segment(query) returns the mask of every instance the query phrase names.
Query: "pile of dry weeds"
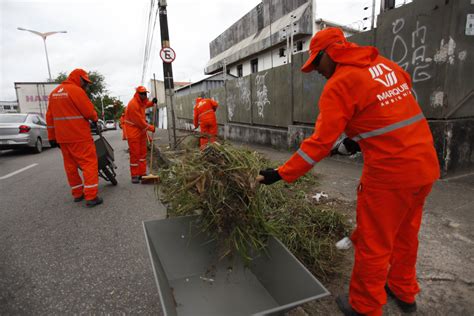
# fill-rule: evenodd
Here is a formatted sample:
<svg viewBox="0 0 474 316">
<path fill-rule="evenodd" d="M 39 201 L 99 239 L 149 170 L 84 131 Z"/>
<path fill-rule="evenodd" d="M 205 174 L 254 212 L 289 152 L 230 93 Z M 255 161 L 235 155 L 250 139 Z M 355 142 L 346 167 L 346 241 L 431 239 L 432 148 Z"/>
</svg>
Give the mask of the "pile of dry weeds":
<svg viewBox="0 0 474 316">
<path fill-rule="evenodd" d="M 327 205 L 314 203 L 307 195 L 315 188 L 316 182 L 314 176 L 306 176 L 291 185 L 281 181 L 271 186 L 258 185 L 255 180 L 259 170 L 270 166 L 270 162 L 257 153 L 227 145 L 213 144 L 202 151 L 196 150 L 187 150 L 168 160 L 174 162 L 159 171 L 161 181 L 159 188 L 161 198 L 168 206 L 169 216 L 177 216 L 201 214 L 200 227 L 218 241 L 221 258 L 237 252 L 244 260 L 251 261 L 251 252 L 264 250 L 267 237 L 271 234 L 276 236 L 317 276 L 323 278 L 336 271 L 339 254 L 334 246 L 335 242 L 344 236 L 348 229 L 344 216 Z"/>
</svg>

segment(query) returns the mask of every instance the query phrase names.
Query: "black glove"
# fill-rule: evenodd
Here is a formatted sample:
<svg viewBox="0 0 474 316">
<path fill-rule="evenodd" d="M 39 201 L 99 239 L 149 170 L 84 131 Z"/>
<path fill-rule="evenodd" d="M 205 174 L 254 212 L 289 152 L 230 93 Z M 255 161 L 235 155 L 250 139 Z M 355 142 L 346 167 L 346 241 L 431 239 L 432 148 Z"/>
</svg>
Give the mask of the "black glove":
<svg viewBox="0 0 474 316">
<path fill-rule="evenodd" d="M 49 142 L 51 146 L 51 148 L 60 147 L 59 143 L 56 142 L 56 140 L 49 140 Z"/>
<path fill-rule="evenodd" d="M 158 101 L 156 97 L 155 96 L 152 100 L 152 103 L 157 104 L 157 100 Z"/>
<path fill-rule="evenodd" d="M 359 144 L 353 140 L 347 137 L 340 141 L 335 145 L 331 151 L 331 156 L 339 154 L 340 155 L 347 155 L 345 156 L 353 155 L 356 153 L 361 151 Z"/>
<path fill-rule="evenodd" d="M 268 168 L 264 170 L 262 170 L 258 173 L 265 178 L 259 183 L 262 183 L 266 185 L 270 185 L 282 179 L 277 170 L 276 169 Z"/>
</svg>

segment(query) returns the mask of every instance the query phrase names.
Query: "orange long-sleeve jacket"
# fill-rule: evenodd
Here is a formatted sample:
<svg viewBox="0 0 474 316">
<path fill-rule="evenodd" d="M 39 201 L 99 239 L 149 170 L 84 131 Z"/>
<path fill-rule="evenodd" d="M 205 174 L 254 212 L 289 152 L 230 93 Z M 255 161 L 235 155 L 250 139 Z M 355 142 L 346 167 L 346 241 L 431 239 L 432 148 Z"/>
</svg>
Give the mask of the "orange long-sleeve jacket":
<svg viewBox="0 0 474 316">
<path fill-rule="evenodd" d="M 337 63 L 336 70 L 326 83 L 319 101 L 320 113 L 315 124 L 314 134 L 302 142 L 298 151 L 282 166 L 278 168 L 278 172 L 285 181 L 292 182 L 307 172 L 318 162 L 328 155 L 334 143 L 342 132 L 359 143 L 364 159 L 364 166 L 361 182 L 368 186 L 390 189 L 421 186 L 434 182 L 439 176 L 439 166 L 431 132 L 420 108 L 411 91 L 412 84 L 409 75 L 395 63 L 379 55 L 375 47 L 360 47 L 344 40 L 339 40 L 335 45 L 325 48 L 326 53 Z"/>
<path fill-rule="evenodd" d="M 94 108 L 94 106 L 81 86 L 80 77 L 88 75 L 83 69 L 75 69 L 70 74 L 67 79 L 50 93 L 46 118 L 49 140 L 55 140 L 59 143 L 69 143 L 87 141 L 92 139 L 89 120 L 94 121 L 98 121 L 98 116 Z"/>
<path fill-rule="evenodd" d="M 145 137 L 147 130 L 154 132 L 154 126 L 147 123 L 145 119 L 145 112 L 146 108 L 153 106 L 153 102 L 146 99 L 142 101 L 136 92 L 134 96 L 129 102 L 125 111 L 125 116 L 124 120 L 126 129 L 126 135 L 127 139 L 131 139 Z"/>
<path fill-rule="evenodd" d="M 196 103 L 194 107 L 194 118 L 193 122 L 196 129 L 198 127 L 200 122 L 209 122 L 217 124 L 215 112 L 217 110 L 218 104 L 215 100 L 211 99 L 201 98 L 197 98 Z"/>
</svg>

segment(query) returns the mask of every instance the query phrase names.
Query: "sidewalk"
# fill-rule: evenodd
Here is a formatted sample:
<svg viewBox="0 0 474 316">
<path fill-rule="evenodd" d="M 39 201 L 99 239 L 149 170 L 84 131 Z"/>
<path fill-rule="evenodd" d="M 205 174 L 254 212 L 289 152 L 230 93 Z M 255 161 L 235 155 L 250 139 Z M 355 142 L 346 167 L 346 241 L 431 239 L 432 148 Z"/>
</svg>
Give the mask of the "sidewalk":
<svg viewBox="0 0 474 316">
<path fill-rule="evenodd" d="M 426 204 L 420 236 L 420 243 L 418 265 L 418 278 L 422 289 L 417 299 L 419 308 L 416 315 L 474 315 L 474 271 L 472 267 L 474 263 L 474 203 L 474 175 L 450 180 L 440 180 L 435 184 Z M 318 163 L 312 171 L 316 176 L 320 184 L 316 190 L 325 192 L 330 198 L 334 198 L 344 201 L 348 206 L 348 211 L 353 219 L 355 218 L 356 189 L 363 166 L 346 160 L 341 160 L 330 158 Z M 348 250 L 345 257 L 344 268 L 340 275 L 323 284 L 331 291 L 332 295 L 314 303 L 305 305 L 303 309 L 293 310 L 292 315 L 340 315 L 334 300 L 338 294 L 347 293 L 353 261 L 353 250 Z M 267 147 L 245 144 L 233 143 L 238 146 L 242 146 L 260 152 L 273 161 L 284 162 L 291 156 L 293 152 L 277 150 Z M 393 302 L 389 300 L 384 309 L 384 315 L 402 315 Z M 160 143 L 168 143 L 168 136 L 162 130 Z"/>
</svg>

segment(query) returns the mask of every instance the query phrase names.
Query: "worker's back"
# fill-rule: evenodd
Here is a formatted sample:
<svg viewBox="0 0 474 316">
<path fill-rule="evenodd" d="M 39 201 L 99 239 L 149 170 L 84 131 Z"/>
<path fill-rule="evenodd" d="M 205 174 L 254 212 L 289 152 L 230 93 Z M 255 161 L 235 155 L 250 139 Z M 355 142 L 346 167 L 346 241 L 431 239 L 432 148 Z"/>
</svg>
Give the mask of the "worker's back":
<svg viewBox="0 0 474 316">
<path fill-rule="evenodd" d="M 54 128 L 55 139 L 59 143 L 66 143 L 87 141 L 92 139 L 89 120 L 97 120 L 97 115 L 93 106 L 83 89 L 73 82 L 67 80 L 52 91 L 49 97 L 47 116 L 48 126 Z"/>
<path fill-rule="evenodd" d="M 368 67 L 359 67 L 348 65 L 341 65 L 327 85 L 337 85 L 345 95 L 344 99 L 351 104 L 353 114 L 345 129 L 346 134 L 354 140 L 359 142 L 364 158 L 364 168 L 361 182 L 375 184 L 379 187 L 406 187 L 408 182 L 412 187 L 434 182 L 439 176 L 439 166 L 431 132 L 420 108 L 411 91 L 411 81 L 409 75 L 395 63 L 379 55 L 373 61 Z"/>
</svg>

